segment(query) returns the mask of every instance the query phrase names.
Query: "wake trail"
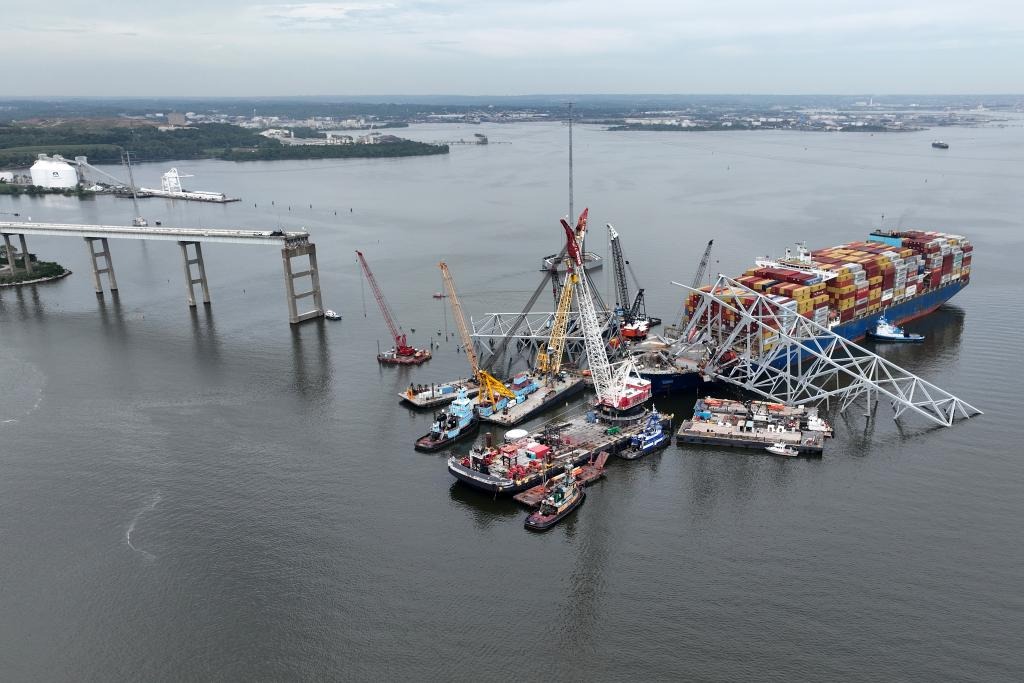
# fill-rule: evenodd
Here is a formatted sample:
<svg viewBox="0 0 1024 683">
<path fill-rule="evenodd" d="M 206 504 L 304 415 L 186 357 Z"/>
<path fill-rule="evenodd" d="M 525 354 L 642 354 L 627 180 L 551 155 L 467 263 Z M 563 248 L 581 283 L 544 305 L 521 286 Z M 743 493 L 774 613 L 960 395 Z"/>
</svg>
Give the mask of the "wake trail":
<svg viewBox="0 0 1024 683">
<path fill-rule="evenodd" d="M 136 547 L 132 544 L 131 535 L 140 519 L 145 513 L 153 510 L 162 498 L 161 494 L 158 489 L 150 501 L 137 512 L 132 519 L 125 533 L 126 544 L 132 550 L 141 554 L 148 560 L 154 560 L 156 556 L 146 551 Z"/>
</svg>

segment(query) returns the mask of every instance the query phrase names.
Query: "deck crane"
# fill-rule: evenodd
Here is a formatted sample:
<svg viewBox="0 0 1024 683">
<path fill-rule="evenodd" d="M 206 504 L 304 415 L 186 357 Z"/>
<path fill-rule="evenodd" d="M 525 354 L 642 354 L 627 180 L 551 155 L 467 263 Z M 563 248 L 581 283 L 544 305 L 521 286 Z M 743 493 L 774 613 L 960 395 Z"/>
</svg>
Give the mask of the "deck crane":
<svg viewBox="0 0 1024 683">
<path fill-rule="evenodd" d="M 397 324 L 390 306 L 380 288 L 361 251 L 355 250 L 364 274 L 372 290 L 394 341 L 394 348 L 389 351 L 378 354 L 377 359 L 381 364 L 418 365 L 430 360 L 432 355 L 430 351 L 414 348 L 408 344 L 407 337 Z"/>
<path fill-rule="evenodd" d="M 442 261 L 439 266 L 457 327 L 473 374 L 480 388 L 479 397 L 479 403 L 487 402 L 491 405 L 496 405 L 502 396 L 514 400 L 517 396 L 503 383 L 488 372 L 480 367 L 477 355 L 473 345 L 473 341 L 466 322 L 462 307 L 455 288 L 454 282 L 446 263 Z"/>
<path fill-rule="evenodd" d="M 695 290 L 699 288 L 708 264 L 713 244 L 713 238 L 707 244 L 704 252 L 693 279 L 691 289 Z M 670 327 L 666 332 L 666 336 L 673 338 L 677 337 L 684 327 L 686 323 L 685 306 L 685 299 L 676 317 L 678 322 L 674 327 Z"/>
<path fill-rule="evenodd" d="M 646 402 L 651 397 L 651 385 L 649 381 L 638 376 L 633 358 L 629 356 L 614 366 L 610 363 L 602 336 L 589 283 L 585 277 L 581 277 L 577 285 L 577 298 L 588 361 L 597 395 L 597 404 L 603 409 L 619 414 L 630 411 Z M 585 233 L 586 222 L 579 223 L 575 231 L 563 218 L 561 224 L 566 234 L 567 252 L 579 271 L 583 270 L 582 255 L 579 246 Z"/>
<path fill-rule="evenodd" d="M 552 330 L 548 345 L 537 353 L 536 368 L 539 373 L 543 374 L 549 379 L 560 372 L 567 334 L 570 309 L 574 291 L 581 278 L 576 271 L 576 264 L 572 258 L 566 258 L 566 277 L 559 296 Z M 588 217 L 588 209 L 585 209 L 579 216 L 574 233 L 584 233 Z"/>
</svg>

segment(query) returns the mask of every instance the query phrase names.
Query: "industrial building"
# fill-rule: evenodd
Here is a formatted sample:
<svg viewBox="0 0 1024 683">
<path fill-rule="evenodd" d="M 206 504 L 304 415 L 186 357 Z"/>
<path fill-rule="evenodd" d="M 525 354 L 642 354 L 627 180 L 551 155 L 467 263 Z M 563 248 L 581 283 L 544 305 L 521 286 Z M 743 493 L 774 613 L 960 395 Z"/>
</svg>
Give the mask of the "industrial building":
<svg viewBox="0 0 1024 683">
<path fill-rule="evenodd" d="M 30 169 L 32 184 L 38 186 L 48 188 L 76 188 L 79 182 L 79 175 L 77 169 L 58 154 L 51 157 L 41 153 L 37 160 Z"/>
</svg>

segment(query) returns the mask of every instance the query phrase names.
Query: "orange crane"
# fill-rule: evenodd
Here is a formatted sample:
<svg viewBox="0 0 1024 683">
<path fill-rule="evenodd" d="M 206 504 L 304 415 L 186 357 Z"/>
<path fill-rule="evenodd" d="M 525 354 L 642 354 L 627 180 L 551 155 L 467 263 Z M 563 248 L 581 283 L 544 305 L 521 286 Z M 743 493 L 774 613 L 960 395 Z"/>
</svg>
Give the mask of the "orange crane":
<svg viewBox="0 0 1024 683">
<path fill-rule="evenodd" d="M 514 400 L 517 396 L 506 385 L 486 371 L 480 368 L 477 355 L 474 348 L 472 338 L 466 323 L 462 307 L 457 295 L 453 279 L 445 262 L 441 261 L 439 266 L 457 327 L 473 374 L 476 378 L 480 388 L 479 399 L 479 404 L 489 403 L 494 406 L 502 396 Z"/>
<path fill-rule="evenodd" d="M 394 341 L 394 348 L 386 352 L 378 353 L 377 360 L 383 364 L 416 365 L 424 363 L 432 357 L 431 351 L 414 348 L 408 344 L 407 337 L 396 322 L 390 306 L 386 299 L 366 261 L 362 252 L 355 250 L 364 274 L 373 292 L 386 323 Z"/>
</svg>

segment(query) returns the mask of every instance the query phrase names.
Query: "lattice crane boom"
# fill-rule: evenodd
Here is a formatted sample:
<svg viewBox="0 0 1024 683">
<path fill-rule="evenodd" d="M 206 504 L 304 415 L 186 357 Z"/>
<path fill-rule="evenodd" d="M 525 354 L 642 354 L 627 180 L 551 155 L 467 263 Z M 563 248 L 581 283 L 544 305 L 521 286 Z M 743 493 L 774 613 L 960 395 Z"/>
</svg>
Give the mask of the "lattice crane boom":
<svg viewBox="0 0 1024 683">
<path fill-rule="evenodd" d="M 539 351 L 536 365 L 539 372 L 551 375 L 557 374 L 561 369 L 567 335 L 570 309 L 574 289 L 579 279 L 575 271 L 575 267 L 571 260 L 567 260 L 567 270 L 565 282 L 561 289 L 561 292 L 548 345 Z"/>
<path fill-rule="evenodd" d="M 611 224 L 605 224 L 608 230 L 614 276 L 619 307 L 626 311 L 630 305 L 629 293 L 625 267 L 625 261 L 619 238 L 619 234 Z"/>
<path fill-rule="evenodd" d="M 693 281 L 692 288 L 695 289 L 699 288 L 702 279 L 708 265 L 713 243 L 713 239 L 708 241 L 707 245 L 697 269 Z"/>
<path fill-rule="evenodd" d="M 408 345 L 406 334 L 402 332 L 394 317 L 390 306 L 378 284 L 361 251 L 355 250 L 364 274 L 369 284 L 394 341 L 396 353 L 400 355 L 409 355 L 416 351 Z"/>
<path fill-rule="evenodd" d="M 481 400 L 496 403 L 500 396 L 515 398 L 515 394 L 503 383 L 479 366 L 478 357 L 473 346 L 473 342 L 455 286 L 454 282 L 446 263 L 442 261 L 439 266 L 452 310 L 472 372 L 479 384 Z"/>
<path fill-rule="evenodd" d="M 455 288 L 454 282 L 446 263 L 442 261 L 439 266 L 455 320 L 473 375 L 477 375 L 480 371 L 477 355 L 475 351 L 472 338 L 466 323 L 462 307 Z"/>
</svg>

